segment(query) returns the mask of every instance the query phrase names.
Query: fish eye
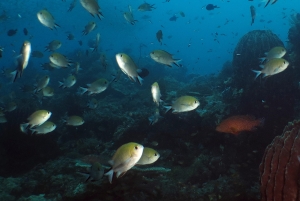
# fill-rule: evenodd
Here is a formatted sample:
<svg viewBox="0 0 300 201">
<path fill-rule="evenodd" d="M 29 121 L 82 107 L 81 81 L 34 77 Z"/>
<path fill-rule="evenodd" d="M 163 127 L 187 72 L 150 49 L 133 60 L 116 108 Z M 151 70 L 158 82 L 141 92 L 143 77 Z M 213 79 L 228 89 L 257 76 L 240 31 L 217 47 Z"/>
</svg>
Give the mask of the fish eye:
<svg viewBox="0 0 300 201">
<path fill-rule="evenodd" d="M 194 102 L 197 103 L 197 101 Z"/>
<path fill-rule="evenodd" d="M 121 57 L 124 55 L 120 54 L 120 58 Z"/>
<path fill-rule="evenodd" d="M 138 148 L 138 146 L 135 146 L 135 150 L 139 149 Z"/>
<path fill-rule="evenodd" d="M 108 83 L 106 82 L 105 80 L 104 84 Z"/>
<path fill-rule="evenodd" d="M 284 61 L 283 63 L 285 64 L 287 62 Z"/>
<path fill-rule="evenodd" d="M 157 156 L 157 153 L 155 153 L 154 156 Z"/>
</svg>

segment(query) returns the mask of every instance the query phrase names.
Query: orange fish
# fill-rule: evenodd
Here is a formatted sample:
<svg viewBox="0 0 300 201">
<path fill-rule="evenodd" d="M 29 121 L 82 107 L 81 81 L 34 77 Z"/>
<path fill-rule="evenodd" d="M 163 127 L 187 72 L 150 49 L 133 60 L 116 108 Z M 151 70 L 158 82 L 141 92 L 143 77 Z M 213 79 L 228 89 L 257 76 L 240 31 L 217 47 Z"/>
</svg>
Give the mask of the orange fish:
<svg viewBox="0 0 300 201">
<path fill-rule="evenodd" d="M 256 127 L 259 126 L 263 126 L 264 122 L 264 118 L 259 119 L 255 119 L 255 117 L 254 116 L 242 115 L 238 115 L 236 116 L 232 116 L 224 120 L 217 126 L 216 131 L 220 132 L 229 133 L 236 135 L 240 134 L 243 131 L 252 131 L 256 130 Z"/>
</svg>

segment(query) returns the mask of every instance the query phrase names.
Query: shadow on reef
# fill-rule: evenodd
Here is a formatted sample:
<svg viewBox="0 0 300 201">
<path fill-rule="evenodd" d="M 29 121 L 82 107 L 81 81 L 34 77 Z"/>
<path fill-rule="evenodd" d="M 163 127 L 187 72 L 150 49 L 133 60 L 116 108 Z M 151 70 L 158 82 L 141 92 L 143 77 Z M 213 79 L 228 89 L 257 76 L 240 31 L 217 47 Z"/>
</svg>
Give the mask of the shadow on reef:
<svg viewBox="0 0 300 201">
<path fill-rule="evenodd" d="M 24 122 L 20 120 L 28 118 L 21 113 L 18 113 L 18 118 L 13 118 L 16 120 L 13 122 L 9 122 L 1 125 L 0 144 L 1 149 L 0 159 L 1 163 L 0 168 L 0 175 L 4 177 L 15 176 L 20 175 L 29 171 L 35 166 L 40 163 L 44 163 L 51 159 L 57 158 L 60 154 L 60 150 L 54 138 L 48 135 L 42 136 L 37 136 L 35 135 L 29 136 L 25 134 L 20 131 L 20 123 Z M 15 116 L 17 111 L 14 111 L 13 114 L 8 114 L 8 119 L 10 115 Z"/>
</svg>

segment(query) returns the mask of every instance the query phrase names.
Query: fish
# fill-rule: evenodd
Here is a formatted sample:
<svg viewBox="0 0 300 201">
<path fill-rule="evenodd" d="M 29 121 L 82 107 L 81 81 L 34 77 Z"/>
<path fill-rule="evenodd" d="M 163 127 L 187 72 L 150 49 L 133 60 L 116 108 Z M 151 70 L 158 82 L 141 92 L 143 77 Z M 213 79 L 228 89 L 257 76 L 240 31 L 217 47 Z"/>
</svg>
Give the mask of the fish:
<svg viewBox="0 0 300 201">
<path fill-rule="evenodd" d="M 23 71 L 27 68 L 29 61 L 31 53 L 31 43 L 28 41 L 24 41 L 21 49 L 21 53 L 17 58 L 17 66 L 18 66 L 16 70 L 11 73 L 14 77 L 13 82 L 15 82 L 17 78 L 17 77 L 21 77 L 23 73 Z"/>
<path fill-rule="evenodd" d="M 28 35 L 28 31 L 25 27 L 23 30 L 24 35 L 27 36 Z"/>
<path fill-rule="evenodd" d="M 77 0 L 73 0 L 70 4 L 68 9 L 67 12 L 71 12 L 74 8 Z"/>
<path fill-rule="evenodd" d="M 98 51 L 98 47 L 100 42 L 100 33 L 97 33 L 96 36 L 96 40 L 94 44 L 94 47 L 92 51 L 93 52 L 97 51 L 96 52 Z"/>
<path fill-rule="evenodd" d="M 60 82 L 59 80 L 59 87 L 65 89 L 65 88 L 69 88 L 73 86 L 76 82 L 77 80 L 75 76 L 73 75 L 69 75 L 68 77 L 63 79 L 63 82 Z"/>
<path fill-rule="evenodd" d="M 29 129 L 32 131 L 32 134 L 46 134 L 51 132 L 55 130 L 56 126 L 56 124 L 54 124 L 54 123 L 50 121 L 47 121 L 37 127 Z"/>
<path fill-rule="evenodd" d="M 276 0 L 264 0 L 267 1 L 266 6 L 265 4 L 264 8 L 268 6 L 268 4 L 272 1 L 271 5 L 272 4 L 274 4 L 278 1 Z"/>
<path fill-rule="evenodd" d="M 259 71 L 255 70 L 251 70 L 255 73 L 256 73 L 255 79 L 261 74 L 263 74 L 263 77 L 268 77 L 282 72 L 288 67 L 289 63 L 287 60 L 280 58 L 272 58 L 274 59 L 270 59 L 266 64 L 259 66 L 263 69 Z"/>
<path fill-rule="evenodd" d="M 156 37 L 159 43 L 162 45 L 162 43 L 163 35 L 162 30 L 160 30 L 156 33 Z"/>
<path fill-rule="evenodd" d="M 58 28 L 56 27 L 60 27 L 55 21 L 55 20 L 51 13 L 45 9 L 44 10 L 40 10 L 37 14 L 37 17 L 41 24 L 45 26 L 46 27 L 50 28 L 52 30 Z"/>
<path fill-rule="evenodd" d="M 32 128 L 36 126 L 40 126 L 41 125 L 49 119 L 52 113 L 50 111 L 44 110 L 38 110 L 33 113 L 27 118 L 28 122 L 29 123 L 24 123 L 20 125 L 20 127 L 21 131 L 25 133 L 27 132 L 27 127 Z"/>
<path fill-rule="evenodd" d="M 33 93 L 35 89 L 35 87 L 31 85 L 24 85 L 20 87 L 20 90 L 26 93 Z"/>
<path fill-rule="evenodd" d="M 250 6 L 251 18 L 252 19 L 251 22 L 251 27 L 253 23 L 254 23 L 256 15 L 255 8 L 254 6 Z"/>
<path fill-rule="evenodd" d="M 58 40 L 54 40 L 52 41 L 47 45 L 49 46 L 46 46 L 44 51 L 49 51 L 50 52 L 51 51 L 52 52 L 58 49 L 62 46 L 62 43 Z"/>
<path fill-rule="evenodd" d="M 214 10 L 216 8 L 221 8 L 216 5 L 210 4 L 209 4 L 206 6 L 206 10 Z"/>
<path fill-rule="evenodd" d="M 81 87 L 79 87 L 77 94 L 82 95 L 87 92 L 88 92 L 88 95 L 97 94 L 98 94 L 106 90 L 109 84 L 108 80 L 100 78 L 100 79 L 97 80 L 90 84 L 87 84 L 88 87 L 87 88 Z"/>
<path fill-rule="evenodd" d="M 16 34 L 17 33 L 17 29 L 9 29 L 11 30 L 7 31 L 7 35 L 10 36 L 12 36 Z"/>
<path fill-rule="evenodd" d="M 68 33 L 67 38 L 69 40 L 74 40 L 75 37 L 74 36 L 72 33 Z"/>
<path fill-rule="evenodd" d="M 42 52 L 38 51 L 34 51 L 31 53 L 31 57 L 42 58 L 44 56 Z"/>
<path fill-rule="evenodd" d="M 66 116 L 63 118 L 63 122 L 67 123 L 66 124 L 66 125 L 75 126 L 79 126 L 84 124 L 84 122 L 83 118 L 79 116 L 74 115 L 72 116 Z"/>
<path fill-rule="evenodd" d="M 45 97 L 52 97 L 54 94 L 54 89 L 51 87 L 47 86 L 43 88 L 42 91 L 42 95 Z"/>
<path fill-rule="evenodd" d="M 160 115 L 159 110 L 160 109 L 156 108 L 154 114 L 152 116 L 148 117 L 149 123 L 149 125 L 153 125 L 159 121 L 162 117 Z"/>
<path fill-rule="evenodd" d="M 104 175 L 108 176 L 108 179 L 111 184 L 112 182 L 113 175 L 115 172 L 118 179 L 121 175 L 122 176 L 136 164 L 140 159 L 142 155 L 144 147 L 140 144 L 133 142 L 129 142 L 119 147 L 113 156 L 111 160 L 107 162 L 113 167 Z"/>
<path fill-rule="evenodd" d="M 108 66 L 106 58 L 106 54 L 103 52 L 101 52 L 100 55 L 100 60 L 102 67 L 103 65 L 104 71 L 106 71 L 107 66 Z"/>
<path fill-rule="evenodd" d="M 49 57 L 50 62 L 56 66 L 59 67 L 70 67 L 72 63 L 72 61 L 70 60 L 65 56 L 59 53 L 53 52 L 55 53 L 52 53 Z"/>
<path fill-rule="evenodd" d="M 200 106 L 200 103 L 195 97 L 191 96 L 181 96 L 170 106 L 164 106 L 166 109 L 166 113 L 172 109 L 173 109 L 172 113 L 177 113 L 186 112 L 194 110 L 199 106 Z"/>
<path fill-rule="evenodd" d="M 171 21 L 176 21 L 178 17 L 174 14 L 171 18 L 168 19 Z"/>
<path fill-rule="evenodd" d="M 264 54 L 267 56 L 260 58 L 259 59 L 261 62 L 262 63 L 266 61 L 269 61 L 270 59 L 277 58 L 282 58 L 286 53 L 287 52 L 285 48 L 280 46 L 279 46 L 272 48 L 272 49 Z"/>
<path fill-rule="evenodd" d="M 96 23 L 92 21 L 90 22 L 86 25 L 84 30 L 82 31 L 82 35 L 86 35 L 95 29 L 96 25 Z"/>
<path fill-rule="evenodd" d="M 83 69 L 81 68 L 80 67 L 80 63 L 79 62 L 75 62 L 75 68 L 73 70 L 74 73 L 77 74 L 78 74 L 79 71 Z"/>
<path fill-rule="evenodd" d="M 100 103 L 94 98 L 92 98 L 92 99 L 88 101 L 87 106 L 88 108 L 92 109 L 96 109 L 98 107 L 98 103 Z"/>
<path fill-rule="evenodd" d="M 138 165 L 146 165 L 151 164 L 155 162 L 159 159 L 160 155 L 157 151 L 153 149 L 148 147 L 144 147 L 144 149 L 141 157 L 137 163 L 135 164 Z"/>
<path fill-rule="evenodd" d="M 162 64 L 169 66 L 167 67 L 172 67 L 172 64 L 174 64 L 179 67 L 180 67 L 178 63 L 179 61 L 180 63 L 181 59 L 173 59 L 172 54 L 169 53 L 163 50 L 155 50 L 150 53 L 150 57 L 155 61 Z"/>
<path fill-rule="evenodd" d="M 185 17 L 184 11 L 183 13 L 181 10 L 180 15 L 183 17 Z"/>
<path fill-rule="evenodd" d="M 97 16 L 101 21 L 101 17 L 103 17 L 103 15 L 101 11 L 101 9 L 97 1 L 95 0 L 80 0 L 80 2 L 83 8 L 86 9 L 93 17 Z"/>
<path fill-rule="evenodd" d="M 90 182 L 98 181 L 103 177 L 104 173 L 104 168 L 99 162 L 95 162 L 90 166 L 92 167 L 88 167 L 87 170 L 88 174 L 80 172 L 80 174 L 85 175 L 87 175 L 87 177 L 85 181 L 86 182 L 92 181 Z"/>
<path fill-rule="evenodd" d="M 235 135 L 237 135 L 244 131 L 255 131 L 257 126 L 263 126 L 265 118 L 255 119 L 255 117 L 254 116 L 246 115 L 235 115 L 237 116 L 232 116 L 222 121 L 221 122 L 216 128 L 216 131 L 225 133 L 229 133 Z"/>
<path fill-rule="evenodd" d="M 50 78 L 47 74 L 46 76 L 42 77 L 38 82 L 35 87 L 34 93 L 36 93 L 40 91 L 47 86 L 50 80 Z"/>
<path fill-rule="evenodd" d="M 124 74 L 126 74 L 132 81 L 137 82 L 141 85 L 142 85 L 142 83 L 143 79 L 138 75 L 137 71 L 137 67 L 134 62 L 127 54 L 123 53 L 119 53 L 117 54 L 116 55 L 116 60 L 118 64 L 118 65 Z"/>
<path fill-rule="evenodd" d="M 144 3 L 139 6 L 138 5 L 138 10 L 142 12 L 148 11 L 152 11 L 152 9 L 157 9 L 153 6 L 156 4 L 149 5 L 151 4 L 144 2 L 146 3 Z"/>
<path fill-rule="evenodd" d="M 17 107 L 17 104 L 14 102 L 12 101 L 8 103 L 4 109 L 5 112 L 10 112 L 14 111 Z"/>
<path fill-rule="evenodd" d="M 81 40 L 77 42 L 80 44 L 78 45 L 82 46 L 83 42 Z"/>
<path fill-rule="evenodd" d="M 138 21 L 134 19 L 132 11 L 131 6 L 127 6 L 129 7 L 129 12 L 124 12 L 124 14 L 123 15 L 126 21 L 133 25 Z"/>
<path fill-rule="evenodd" d="M 153 100 L 154 103 L 159 107 L 160 102 L 162 101 L 161 99 L 161 95 L 159 86 L 157 82 L 154 82 L 151 87 L 151 91 Z"/>
</svg>

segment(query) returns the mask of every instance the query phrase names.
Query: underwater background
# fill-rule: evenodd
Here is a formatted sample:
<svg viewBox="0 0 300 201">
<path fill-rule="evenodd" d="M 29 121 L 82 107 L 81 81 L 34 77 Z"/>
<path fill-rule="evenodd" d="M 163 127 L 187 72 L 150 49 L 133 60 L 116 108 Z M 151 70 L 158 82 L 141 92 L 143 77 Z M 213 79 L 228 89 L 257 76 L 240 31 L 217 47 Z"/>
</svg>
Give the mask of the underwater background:
<svg viewBox="0 0 300 201">
<path fill-rule="evenodd" d="M 291 201 L 300 199 L 299 175 L 300 165 L 300 124 L 297 120 L 300 116 L 300 70 L 300 2 L 296 0 L 249 1 L 245 0 L 183 1 L 176 0 L 124 1 L 66 0 L 28 1 L 10 0 L 0 2 L 0 69 L 2 73 L 0 79 L 0 200 L 42 201 L 77 200 L 131 200 L 135 201 L 154 200 L 244 201 L 277 200 Z M 120 148 L 133 141 L 144 147 L 142 155 L 118 177 L 117 170 L 110 184 L 107 173 L 117 168 L 112 163 L 118 163 L 124 168 L 134 156 L 129 150 Z M 133 64 L 115 59 L 119 53 L 129 57 Z M 148 162 L 136 162 L 146 154 L 146 147 L 151 149 Z M 57 39 L 62 46 L 53 47 L 48 43 Z M 32 45 L 29 53 L 24 46 L 27 40 Z M 284 54 L 278 56 L 274 49 L 284 49 Z M 47 117 L 36 113 L 42 110 L 50 113 Z M 48 119 L 53 127 L 42 126 Z M 152 57 L 152 53 L 158 53 L 162 60 Z M 92 28 L 88 27 L 90 21 L 97 25 Z M 45 14 L 43 19 L 38 19 L 39 13 Z M 144 79 L 140 84 L 138 78 Z"/>
</svg>

